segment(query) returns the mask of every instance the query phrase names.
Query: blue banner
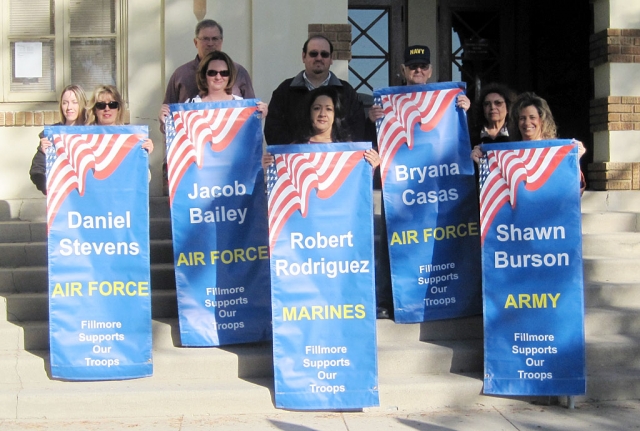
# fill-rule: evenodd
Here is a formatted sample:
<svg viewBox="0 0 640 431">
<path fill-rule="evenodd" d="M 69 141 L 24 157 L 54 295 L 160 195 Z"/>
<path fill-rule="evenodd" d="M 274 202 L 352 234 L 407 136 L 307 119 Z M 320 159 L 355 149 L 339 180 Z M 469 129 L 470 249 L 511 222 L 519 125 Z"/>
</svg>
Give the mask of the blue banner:
<svg viewBox="0 0 640 431">
<path fill-rule="evenodd" d="M 54 146 L 47 150 L 47 202 L 50 350 L 51 371 L 52 377 L 73 380 L 112 380 L 150 376 L 153 370 L 152 357 L 151 302 L 149 239 L 148 153 L 140 147 L 149 134 L 146 126 L 46 126 L 45 134 Z"/>
<path fill-rule="evenodd" d="M 464 83 L 438 83 L 432 84 L 385 88 L 374 91 L 374 99 L 383 107 L 384 117 L 378 121 L 378 138 L 381 160 L 381 173 L 393 293 L 395 321 L 399 323 L 410 323 L 481 314 L 480 236 L 478 204 L 473 163 L 469 156 L 471 149 L 465 112 L 455 106 L 458 95 L 463 94 Z"/>
<path fill-rule="evenodd" d="M 583 276 L 579 174 L 576 146 L 569 140 L 557 140 L 485 145 L 486 157 L 481 164 L 481 224 L 483 272 L 485 367 L 484 392 L 488 394 L 515 395 L 579 395 L 585 393 L 585 362 Z"/>
<path fill-rule="evenodd" d="M 175 268 L 181 339 L 183 346 L 212 346 L 268 340 L 271 336 L 270 286 L 268 244 L 267 205 L 263 170 L 261 166 L 262 144 L 261 122 L 255 99 L 224 102 L 170 105 L 171 114 L 166 123 L 167 156 Z"/>
<path fill-rule="evenodd" d="M 373 242 L 372 168 L 364 159 L 364 150 L 371 148 L 371 143 L 345 143 L 341 144 L 310 144 L 269 146 L 267 151 L 275 155 L 275 164 L 268 169 L 269 199 L 269 231 L 271 255 L 274 372 L 276 407 L 292 409 L 352 409 L 378 405 L 376 338 L 376 313 L 374 293 Z"/>
</svg>

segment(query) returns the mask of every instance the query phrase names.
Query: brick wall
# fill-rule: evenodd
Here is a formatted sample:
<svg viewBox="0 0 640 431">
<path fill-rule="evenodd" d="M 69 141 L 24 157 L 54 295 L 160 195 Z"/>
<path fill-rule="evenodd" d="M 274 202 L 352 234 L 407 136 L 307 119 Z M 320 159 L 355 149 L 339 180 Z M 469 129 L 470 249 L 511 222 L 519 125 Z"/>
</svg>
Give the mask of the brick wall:
<svg viewBox="0 0 640 431">
<path fill-rule="evenodd" d="M 592 133 L 606 131 L 640 131 L 640 97 L 633 97 L 621 95 L 613 95 L 608 97 L 592 100 L 590 104 L 590 129 Z M 607 29 L 590 36 L 590 64 L 592 68 L 607 63 L 640 63 L 640 29 Z M 593 163 L 588 166 L 587 178 L 590 190 L 640 190 L 640 163 L 612 162 Z"/>
<path fill-rule="evenodd" d="M 322 35 L 328 38 L 334 46 L 334 52 L 333 59 L 340 60 L 351 60 L 351 24 L 308 24 L 308 36 Z"/>
<path fill-rule="evenodd" d="M 58 110 L 48 110 L 46 111 L 0 111 L 0 127 L 40 126 L 51 125 L 60 122 L 60 114 Z M 130 112 L 128 109 L 124 114 L 124 124 L 130 124 Z"/>
</svg>

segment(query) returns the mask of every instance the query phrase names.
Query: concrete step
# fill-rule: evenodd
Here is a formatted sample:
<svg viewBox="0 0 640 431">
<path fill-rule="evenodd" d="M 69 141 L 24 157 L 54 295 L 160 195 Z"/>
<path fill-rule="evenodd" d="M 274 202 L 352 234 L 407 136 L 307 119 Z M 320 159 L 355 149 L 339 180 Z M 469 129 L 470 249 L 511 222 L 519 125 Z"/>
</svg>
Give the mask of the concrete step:
<svg viewBox="0 0 640 431">
<path fill-rule="evenodd" d="M 48 268 L 44 266 L 34 266 L 35 267 L 0 268 L 0 295 L 10 293 L 48 292 Z M 151 286 L 152 290 L 175 290 L 175 275 L 173 263 L 151 263 Z"/>
<path fill-rule="evenodd" d="M 637 309 L 617 307 L 605 308 L 604 307 L 594 308 L 589 307 L 585 309 L 585 335 L 587 338 L 593 336 L 605 336 L 620 335 L 637 336 L 640 332 L 640 314 Z"/>
<path fill-rule="evenodd" d="M 483 339 L 484 335 L 483 330 L 483 318 L 481 314 L 476 316 L 472 316 L 453 319 L 425 322 L 420 324 L 420 340 L 425 341 L 434 341 L 460 340 L 473 339 Z"/>
<path fill-rule="evenodd" d="M 587 382 L 587 392 L 586 396 L 576 397 L 576 402 L 593 401 L 628 400 L 635 400 L 640 399 L 640 370 L 618 368 L 614 370 L 599 370 L 593 373 L 588 373 Z"/>
<path fill-rule="evenodd" d="M 582 230 L 583 234 L 613 233 L 614 232 L 640 232 L 640 214 L 633 212 L 584 212 L 582 215 Z"/>
<path fill-rule="evenodd" d="M 591 335 L 587 338 L 586 351 L 587 369 L 588 373 L 593 373 L 621 368 L 637 370 L 640 370 L 640 339 L 637 333 L 633 335 Z"/>
<path fill-rule="evenodd" d="M 5 385 L 0 390 L 0 418 L 17 418 L 80 419 L 125 417 L 240 414 L 249 412 L 256 414 L 276 413 L 273 398 L 273 382 L 271 378 L 253 379 L 238 379 L 232 382 L 219 382 L 214 379 L 201 378 L 188 381 L 160 381 L 152 377 L 143 379 L 107 382 L 67 382 L 51 381 L 44 384 L 37 382 L 27 382 Z M 458 375 L 454 374 L 438 375 L 380 377 L 379 382 L 380 410 L 395 410 L 420 411 L 455 407 L 468 409 L 480 405 L 487 406 L 526 405 L 533 400 L 548 399 L 539 397 L 498 397 L 482 395 L 481 373 Z"/>
<path fill-rule="evenodd" d="M 640 191 L 586 191 L 582 197 L 581 202 L 582 212 L 601 212 L 605 211 L 622 212 L 635 212 L 640 213 Z"/>
<path fill-rule="evenodd" d="M 35 266 L 47 266 L 48 262 L 47 252 L 47 242 L 33 242 L 31 243 L 6 243 L 0 244 L 0 267 L 5 268 L 9 268 Z M 150 251 L 151 263 L 173 263 L 173 253 L 172 242 L 169 238 L 164 240 L 150 240 Z"/>
<path fill-rule="evenodd" d="M 640 232 L 622 232 L 618 233 L 584 234 L 582 239 L 583 245 L 583 256 L 605 256 L 609 258 L 620 257 L 629 259 L 634 258 L 640 260 Z"/>
<path fill-rule="evenodd" d="M 48 320 L 48 313 L 49 309 L 47 292 L 33 292 L 31 293 L 17 293 L 0 295 L 0 320 L 5 319 L 9 321 L 27 321 Z M 175 290 L 152 290 L 151 297 L 152 317 L 164 318 L 165 317 L 177 317 L 177 299 Z"/>
<path fill-rule="evenodd" d="M 640 283 L 640 271 L 637 270 L 640 268 L 640 259 L 634 258 L 626 258 L 618 257 L 612 258 L 601 256 L 583 256 L 584 280 L 588 283 Z"/>
<path fill-rule="evenodd" d="M 640 282 L 636 283 L 587 283 L 585 286 L 585 307 L 623 307 L 640 309 Z"/>
</svg>

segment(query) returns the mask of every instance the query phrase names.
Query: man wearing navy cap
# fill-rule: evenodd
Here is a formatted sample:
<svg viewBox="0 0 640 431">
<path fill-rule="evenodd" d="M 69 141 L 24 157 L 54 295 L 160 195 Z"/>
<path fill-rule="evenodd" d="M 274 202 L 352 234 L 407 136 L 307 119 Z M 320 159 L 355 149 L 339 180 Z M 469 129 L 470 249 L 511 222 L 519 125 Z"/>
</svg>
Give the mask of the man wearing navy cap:
<svg viewBox="0 0 640 431">
<path fill-rule="evenodd" d="M 382 214 L 383 221 L 381 235 L 383 239 L 379 244 L 378 261 L 376 268 L 376 286 L 377 318 L 381 319 L 393 317 L 393 302 L 391 292 L 391 282 L 389 270 L 389 260 L 386 229 L 386 224 L 384 220 L 384 208 Z M 413 45 L 405 48 L 404 59 L 401 69 L 406 85 L 417 85 L 426 84 L 433 74 L 430 59 L 430 51 L 428 47 L 423 45 Z M 375 142 L 376 138 L 375 125 L 376 120 L 384 116 L 383 110 L 380 105 L 375 104 L 370 107 L 368 117 L 371 122 L 367 122 L 366 127 L 367 136 Z M 470 101 L 466 95 L 460 94 L 455 102 L 457 106 L 467 111 L 470 106 Z"/>
</svg>

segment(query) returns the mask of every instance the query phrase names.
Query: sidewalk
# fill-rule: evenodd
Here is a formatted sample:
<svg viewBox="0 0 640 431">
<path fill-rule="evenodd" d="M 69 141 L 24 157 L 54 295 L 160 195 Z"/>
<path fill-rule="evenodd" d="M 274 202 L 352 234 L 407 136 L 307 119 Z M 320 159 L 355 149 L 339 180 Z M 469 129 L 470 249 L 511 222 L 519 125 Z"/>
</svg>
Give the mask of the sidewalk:
<svg viewBox="0 0 640 431">
<path fill-rule="evenodd" d="M 331 431 L 424 430 L 435 431 L 474 430 L 482 431 L 545 430 L 580 431 L 591 430 L 621 431 L 640 430 L 640 401 L 617 401 L 615 402 L 587 403 L 577 404 L 574 410 L 559 406 L 545 406 L 518 404 L 513 406 L 490 407 L 478 406 L 474 409 L 462 410 L 443 410 L 407 413 L 388 411 L 371 411 L 363 413 L 280 412 L 267 415 L 204 416 L 184 416 L 180 417 L 96 420 L 49 421 L 45 419 L 17 420 L 0 420 L 0 431 L 47 430 L 86 431 L 100 430 L 165 431 L 234 430 Z"/>
</svg>

